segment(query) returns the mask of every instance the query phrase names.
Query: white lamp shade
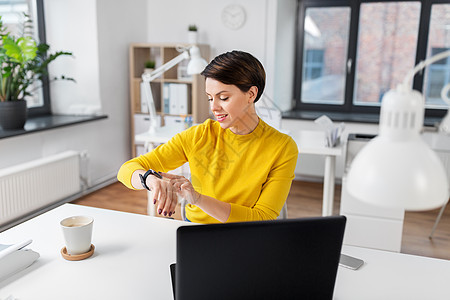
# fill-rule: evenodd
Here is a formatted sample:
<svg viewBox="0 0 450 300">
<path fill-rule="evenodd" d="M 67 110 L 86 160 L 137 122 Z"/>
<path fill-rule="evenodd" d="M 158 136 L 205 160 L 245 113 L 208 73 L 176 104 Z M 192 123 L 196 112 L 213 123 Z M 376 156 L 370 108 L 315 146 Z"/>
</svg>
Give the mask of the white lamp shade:
<svg viewBox="0 0 450 300">
<path fill-rule="evenodd" d="M 449 194 L 446 173 L 442 163 L 433 150 L 430 149 L 420 137 L 406 141 L 394 142 L 380 136 L 375 138 L 360 151 L 354 160 L 348 174 L 348 191 L 354 197 L 370 204 L 379 206 L 403 208 L 410 211 L 431 210 L 442 206 L 447 202 Z"/>
<path fill-rule="evenodd" d="M 195 46 L 193 46 L 190 50 L 190 60 L 187 67 L 187 73 L 190 75 L 198 74 L 202 72 L 205 68 L 207 66 L 207 62 L 201 57 L 199 48 Z"/>
<path fill-rule="evenodd" d="M 420 134 L 423 124 L 425 102 L 421 93 L 410 88 L 410 82 L 417 71 L 432 63 L 450 55 L 450 50 L 438 54 L 417 65 L 408 75 L 403 83 L 383 96 L 380 113 L 380 122 L 379 135 L 366 145 L 357 155 L 354 159 L 348 173 L 348 192 L 359 200 L 378 206 L 395 207 L 413 211 L 428 210 L 435 209 L 444 205 L 449 199 L 448 179 L 442 163 L 435 152 L 422 140 Z"/>
<path fill-rule="evenodd" d="M 445 170 L 442 163 L 436 154 L 423 140 L 420 135 L 420 131 L 423 125 L 424 103 L 422 93 L 400 86 L 396 90 L 391 90 L 383 96 L 380 117 L 380 134 L 365 146 L 358 154 L 353 161 L 348 174 L 348 191 L 356 198 L 374 205 L 389 207 L 396 207 L 414 211 L 436 209 L 448 201 L 448 182 Z"/>
</svg>

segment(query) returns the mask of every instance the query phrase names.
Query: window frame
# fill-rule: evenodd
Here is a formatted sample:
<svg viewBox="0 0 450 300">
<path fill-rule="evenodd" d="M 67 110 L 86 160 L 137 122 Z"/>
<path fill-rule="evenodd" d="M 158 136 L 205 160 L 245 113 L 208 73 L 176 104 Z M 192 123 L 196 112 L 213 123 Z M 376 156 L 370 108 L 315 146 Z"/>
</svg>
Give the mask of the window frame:
<svg viewBox="0 0 450 300">
<path fill-rule="evenodd" d="M 444 75 L 444 79 L 445 83 L 448 79 L 450 82 L 450 57 L 446 57 L 445 59 L 445 63 L 439 64 L 432 64 L 428 66 L 428 76 L 430 77 L 430 72 L 431 74 L 432 70 L 437 71 L 443 71 Z M 431 83 L 432 83 L 429 77 L 426 83 L 426 87 L 427 91 L 430 91 L 431 87 Z M 443 50 L 439 52 L 432 55 L 435 55 L 441 52 L 450 50 L 450 48 L 439 48 Z M 437 91 L 439 95 L 438 97 L 440 98 L 441 86 L 438 91 Z M 431 48 L 432 51 L 437 48 Z"/>
<path fill-rule="evenodd" d="M 51 111 L 50 90 L 49 85 L 50 82 L 47 74 L 41 74 L 42 81 L 36 81 L 36 86 L 29 87 L 33 89 L 35 88 L 37 89 L 31 93 L 39 95 L 39 99 L 43 102 L 34 107 L 35 104 L 31 105 L 30 103 L 27 103 L 28 108 L 27 111 L 29 117 L 42 116 L 48 116 L 52 114 Z M 29 10 L 23 11 L 17 10 L 18 13 L 24 13 L 28 14 L 32 23 L 34 36 L 37 43 L 46 43 L 45 19 L 44 14 L 44 0 L 27 0 L 22 2 L 27 4 Z M 48 73 L 48 69 L 46 68 L 46 73 Z"/>
<path fill-rule="evenodd" d="M 50 93 L 49 80 L 48 75 L 44 74 L 42 77 L 42 86 L 43 102 L 42 106 L 32 107 L 28 107 L 28 116 L 36 116 L 51 115 L 51 108 Z M 35 0 L 36 8 L 36 12 L 35 16 L 36 18 L 35 22 L 35 26 L 37 26 L 38 32 L 39 43 L 46 43 L 45 19 L 44 12 L 44 5 L 43 0 Z"/>
<path fill-rule="evenodd" d="M 421 3 L 415 60 L 415 64 L 426 59 L 428 40 L 428 36 L 431 14 L 432 5 L 437 4 L 445 4 L 450 3 L 450 0 L 298 0 L 297 10 L 296 46 L 294 86 L 294 105 L 293 110 L 298 111 L 324 111 L 346 113 L 360 113 L 379 114 L 380 110 L 380 106 L 369 106 L 354 104 L 353 99 L 356 70 L 357 43 L 359 26 L 360 7 L 362 3 L 397 2 L 419 2 Z M 307 8 L 319 8 L 322 7 L 350 7 L 350 15 L 349 34 L 347 52 L 347 61 L 352 60 L 351 68 L 346 73 L 344 100 L 344 104 L 324 104 L 301 102 L 301 93 L 303 73 L 304 27 L 304 22 Z M 419 72 L 414 78 L 412 88 L 421 92 L 423 91 L 424 79 L 425 72 Z M 443 117 L 446 113 L 448 109 L 432 109 L 426 108 L 425 113 L 425 117 Z"/>
</svg>

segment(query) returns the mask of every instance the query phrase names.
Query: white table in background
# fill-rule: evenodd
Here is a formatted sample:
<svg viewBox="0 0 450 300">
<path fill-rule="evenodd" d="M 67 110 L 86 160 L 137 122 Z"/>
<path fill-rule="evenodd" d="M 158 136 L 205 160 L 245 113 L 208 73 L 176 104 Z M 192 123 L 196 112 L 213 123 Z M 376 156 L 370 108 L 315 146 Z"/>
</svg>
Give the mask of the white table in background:
<svg viewBox="0 0 450 300">
<path fill-rule="evenodd" d="M 0 299 L 4 299 L 11 295 L 20 300 L 44 299 L 48 300 L 97 299 L 121 300 L 128 299 L 152 299 L 165 300 L 173 299 L 169 268 L 170 264 L 176 261 L 176 230 L 179 226 L 193 224 L 185 222 L 70 204 L 66 204 L 5 231 L 0 234 L 0 244 L 11 244 L 33 238 L 33 243 L 28 247 L 42 255 L 32 266 L 0 282 Z M 367 299 L 450 299 L 450 287 L 447 282 L 450 277 L 450 261 L 348 246 L 343 246 L 343 253 L 364 259 L 367 263 L 356 272 L 339 266 L 335 289 L 334 299 L 356 300 Z M 62 258 L 60 251 L 64 244 L 59 223 L 63 218 L 75 215 L 88 215 L 94 217 L 93 242 L 96 251 L 92 257 L 82 261 L 67 261 Z"/>
<path fill-rule="evenodd" d="M 144 143 L 144 148 L 146 152 L 150 151 L 157 147 L 160 144 L 168 142 L 172 137 L 184 129 L 176 126 L 165 126 L 159 128 L 153 132 L 146 132 L 139 134 L 135 135 L 135 142 Z"/>
<path fill-rule="evenodd" d="M 297 144 L 299 152 L 299 155 L 306 154 L 324 156 L 325 158 L 324 176 L 323 187 L 323 197 L 322 216 L 329 216 L 333 214 L 334 193 L 335 185 L 336 156 L 341 156 L 343 152 L 343 147 L 341 143 L 335 147 L 325 147 L 325 133 L 322 131 L 314 131 L 300 130 L 289 133 Z"/>
</svg>

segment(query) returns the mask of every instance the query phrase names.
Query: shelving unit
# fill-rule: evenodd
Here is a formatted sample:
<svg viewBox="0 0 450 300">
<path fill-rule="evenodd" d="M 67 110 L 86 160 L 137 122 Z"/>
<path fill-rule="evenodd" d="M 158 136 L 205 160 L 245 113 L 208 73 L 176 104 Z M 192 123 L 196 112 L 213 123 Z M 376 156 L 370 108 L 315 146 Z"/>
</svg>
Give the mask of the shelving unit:
<svg viewBox="0 0 450 300">
<path fill-rule="evenodd" d="M 184 61 L 166 72 L 160 77 L 150 83 L 157 113 L 161 118 L 161 126 L 167 125 L 170 126 L 168 120 L 183 119 L 187 116 L 191 116 L 194 123 L 200 123 L 209 118 L 209 107 L 205 91 L 204 78 L 200 75 L 195 75 L 188 78 L 182 75 L 182 69 L 186 67 L 187 61 Z M 186 47 L 186 44 L 160 44 L 134 43 L 130 45 L 129 53 L 130 83 L 130 100 L 131 122 L 132 157 L 136 156 L 136 147 L 140 146 L 135 143 L 134 136 L 147 130 L 149 125 L 149 116 L 142 108 L 146 104 L 141 102 L 141 92 L 140 85 L 142 81 L 141 76 L 144 71 L 145 62 L 149 60 L 155 61 L 155 68 L 159 67 L 177 56 L 182 52 L 177 51 L 177 47 Z M 187 102 L 188 100 L 187 114 L 171 114 L 164 110 L 164 96 L 167 91 L 164 87 L 166 83 L 187 84 Z M 198 45 L 201 55 L 208 62 L 210 58 L 210 49 L 209 45 Z"/>
</svg>

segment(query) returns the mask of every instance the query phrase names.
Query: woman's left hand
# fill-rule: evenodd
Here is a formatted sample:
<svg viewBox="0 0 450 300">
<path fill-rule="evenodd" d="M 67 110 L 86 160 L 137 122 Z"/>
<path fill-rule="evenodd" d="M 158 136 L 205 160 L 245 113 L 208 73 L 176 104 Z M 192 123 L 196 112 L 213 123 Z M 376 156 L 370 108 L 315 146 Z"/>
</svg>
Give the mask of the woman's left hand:
<svg viewBox="0 0 450 300">
<path fill-rule="evenodd" d="M 170 179 L 170 183 L 174 186 L 180 196 L 184 198 L 190 204 L 195 205 L 199 202 L 201 195 L 200 193 L 196 192 L 190 181 L 183 176 L 160 172 L 161 175 L 165 178 L 166 178 Z"/>
</svg>

